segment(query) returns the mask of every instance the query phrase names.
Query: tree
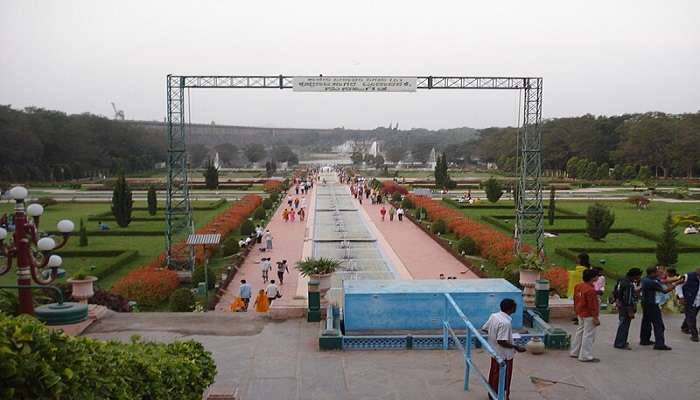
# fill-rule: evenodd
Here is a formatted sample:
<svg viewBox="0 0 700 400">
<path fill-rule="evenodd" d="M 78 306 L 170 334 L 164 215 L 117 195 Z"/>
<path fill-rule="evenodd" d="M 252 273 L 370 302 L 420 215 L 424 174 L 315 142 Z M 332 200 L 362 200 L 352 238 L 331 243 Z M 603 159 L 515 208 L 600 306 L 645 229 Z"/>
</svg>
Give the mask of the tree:
<svg viewBox="0 0 700 400">
<path fill-rule="evenodd" d="M 598 168 L 596 174 L 597 179 L 609 179 L 610 177 L 610 169 L 608 164 L 606 163 L 602 163 Z"/>
<path fill-rule="evenodd" d="M 351 160 L 354 165 L 361 165 L 364 159 L 364 158 L 363 154 L 359 151 L 355 150 L 351 155 Z"/>
<path fill-rule="evenodd" d="M 503 194 L 502 185 L 497 179 L 493 178 L 489 178 L 484 184 L 484 189 L 486 193 L 489 202 L 496 203 L 500 199 Z"/>
<path fill-rule="evenodd" d="M 433 149 L 434 143 L 430 142 L 419 142 L 414 144 L 411 148 L 411 153 L 413 160 L 422 163 L 420 164 L 425 164 L 429 160 L 432 149 Z"/>
<path fill-rule="evenodd" d="M 615 180 L 623 180 L 624 178 L 624 168 L 625 167 L 620 164 L 616 164 L 613 170 L 612 175 Z"/>
<path fill-rule="evenodd" d="M 88 245 L 88 238 L 85 225 L 83 220 L 81 217 L 80 221 L 79 236 L 79 245 L 80 247 L 84 247 Z"/>
<path fill-rule="evenodd" d="M 575 180 L 578 176 L 578 166 L 579 158 L 574 156 L 569 159 L 566 164 L 566 171 L 569 177 Z"/>
<path fill-rule="evenodd" d="M 274 159 L 270 161 L 265 162 L 266 174 L 267 177 L 271 177 L 274 175 L 277 170 L 277 165 Z"/>
<path fill-rule="evenodd" d="M 152 185 L 150 185 L 147 194 L 147 204 L 148 212 L 150 216 L 156 215 L 158 206 L 157 201 L 157 195 L 155 187 Z"/>
<path fill-rule="evenodd" d="M 436 186 L 440 188 L 447 189 L 453 189 L 457 186 L 456 182 L 451 179 L 448 172 L 448 163 L 446 154 L 442 153 L 441 155 L 439 154 L 436 161 L 435 172 Z"/>
<path fill-rule="evenodd" d="M 213 161 L 209 160 L 206 167 L 204 174 L 205 182 L 205 187 L 210 190 L 218 189 L 219 179 L 219 174 L 218 170 L 214 164 Z"/>
<path fill-rule="evenodd" d="M 383 156 L 381 155 L 377 155 L 374 160 L 374 167 L 379 170 L 380 169 L 384 168 L 384 165 L 385 161 Z"/>
<path fill-rule="evenodd" d="M 252 143 L 245 146 L 243 151 L 244 151 L 245 156 L 251 163 L 255 163 L 259 161 L 265 157 L 267 153 L 263 144 L 257 143 Z"/>
<path fill-rule="evenodd" d="M 195 168 L 199 167 L 203 163 L 209 152 L 209 149 L 204 145 L 200 143 L 195 143 L 188 147 L 187 151 L 190 157 L 191 167 Z"/>
<path fill-rule="evenodd" d="M 614 214 L 604 205 L 599 203 L 596 203 L 588 208 L 586 217 L 587 227 L 586 229 L 589 236 L 590 237 L 595 240 L 601 240 L 605 238 L 609 232 L 610 228 L 614 224 L 615 218 Z"/>
<path fill-rule="evenodd" d="M 628 180 L 634 179 L 637 175 L 637 171 L 635 167 L 632 165 L 625 165 L 622 176 L 623 176 L 623 179 Z"/>
<path fill-rule="evenodd" d="M 664 266 L 671 266 L 677 264 L 678 260 L 678 246 L 677 233 L 674 228 L 674 223 L 671 215 L 669 212 L 663 224 L 663 232 L 656 248 L 656 256 L 658 264 Z"/>
<path fill-rule="evenodd" d="M 279 162 L 286 162 L 290 164 L 290 165 L 294 165 L 298 163 L 298 157 L 292 150 L 288 145 L 278 145 L 273 147 L 272 154 L 273 159 Z"/>
<path fill-rule="evenodd" d="M 222 143 L 214 147 L 214 150 L 219 154 L 219 158 L 220 162 L 224 165 L 230 165 L 237 157 L 239 150 L 237 146 L 233 144 L 229 143 Z"/>
<path fill-rule="evenodd" d="M 637 179 L 643 182 L 646 182 L 651 179 L 652 174 L 650 168 L 647 166 L 641 166 L 637 175 Z"/>
<path fill-rule="evenodd" d="M 551 186 L 550 192 L 550 196 L 548 208 L 548 219 L 549 225 L 554 225 L 555 219 L 556 204 L 555 201 L 556 190 L 554 186 Z"/>
<path fill-rule="evenodd" d="M 385 151 L 386 159 L 395 164 L 402 160 L 406 152 L 406 148 L 402 144 L 398 143 L 387 144 Z"/>
<path fill-rule="evenodd" d="M 115 218 L 118 225 L 123 228 L 128 227 L 131 221 L 132 209 L 133 206 L 132 193 L 126 181 L 124 173 L 122 172 L 117 179 L 115 187 L 113 191 L 111 211 Z"/>
</svg>

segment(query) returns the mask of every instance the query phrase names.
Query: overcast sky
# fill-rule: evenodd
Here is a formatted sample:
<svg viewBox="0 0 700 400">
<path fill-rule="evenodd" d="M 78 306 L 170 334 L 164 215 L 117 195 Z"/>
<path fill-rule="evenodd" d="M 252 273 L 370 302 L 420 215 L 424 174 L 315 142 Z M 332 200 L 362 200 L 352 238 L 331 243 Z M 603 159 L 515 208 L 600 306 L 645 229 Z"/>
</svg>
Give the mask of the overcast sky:
<svg viewBox="0 0 700 400">
<path fill-rule="evenodd" d="M 651 111 L 683 112 L 700 111 L 700 0 L 476 1 L 303 1 L 174 1 L 72 1 L 0 0 L 0 103 L 21 107 L 32 105 L 74 113 L 89 112 L 112 117 L 111 100 L 131 119 L 163 120 L 165 111 L 165 74 L 406 75 L 491 75 L 542 76 L 544 80 L 544 117 Z M 242 125 L 367 128 L 399 122 L 401 128 L 514 125 L 517 119 L 518 92 L 470 91 L 426 91 L 392 94 L 345 94 L 295 93 L 290 90 L 219 90 L 192 90 L 192 121 Z"/>
</svg>

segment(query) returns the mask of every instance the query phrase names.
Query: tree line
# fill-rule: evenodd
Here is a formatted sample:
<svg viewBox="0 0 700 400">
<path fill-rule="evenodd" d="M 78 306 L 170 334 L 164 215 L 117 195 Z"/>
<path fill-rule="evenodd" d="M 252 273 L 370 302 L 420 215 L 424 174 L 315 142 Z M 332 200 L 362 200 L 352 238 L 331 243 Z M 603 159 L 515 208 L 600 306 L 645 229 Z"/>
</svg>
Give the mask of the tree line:
<svg viewBox="0 0 700 400">
<path fill-rule="evenodd" d="M 0 105 L 0 181 L 7 182 L 48 181 L 59 181 L 114 174 L 120 170 L 130 173 L 153 169 L 156 163 L 164 161 L 166 157 L 166 147 L 165 138 L 150 131 L 122 121 L 116 121 L 88 113 L 71 115 L 61 112 L 32 107 L 21 110 L 12 109 L 9 105 Z"/>
<path fill-rule="evenodd" d="M 654 112 L 641 114 L 628 114 L 611 117 L 586 115 L 579 117 L 550 119 L 543 122 L 542 131 L 543 169 L 565 172 L 572 178 L 597 179 L 611 176 L 617 179 L 626 179 L 650 177 L 697 176 L 700 172 L 700 113 L 668 114 Z M 504 128 L 490 128 L 482 130 L 476 139 L 445 149 L 447 154 L 462 154 L 463 159 L 497 163 L 500 170 L 515 171 L 517 128 Z"/>
</svg>

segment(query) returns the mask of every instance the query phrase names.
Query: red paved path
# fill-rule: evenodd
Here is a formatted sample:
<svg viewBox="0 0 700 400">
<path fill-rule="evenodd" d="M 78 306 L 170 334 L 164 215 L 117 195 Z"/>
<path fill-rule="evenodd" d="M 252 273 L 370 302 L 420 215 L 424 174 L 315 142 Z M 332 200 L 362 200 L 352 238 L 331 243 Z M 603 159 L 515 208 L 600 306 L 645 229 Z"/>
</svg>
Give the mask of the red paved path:
<svg viewBox="0 0 700 400">
<path fill-rule="evenodd" d="M 454 276 L 460 279 L 474 279 L 478 278 L 475 274 L 467 269 L 463 264 L 444 249 L 412 222 L 406 218 L 400 223 L 395 215 L 394 221 L 389 222 L 388 213 L 385 221 L 381 221 L 380 205 L 372 205 L 370 199 L 363 199 L 362 206 L 378 229 L 414 279 L 438 279 L 441 272 L 448 276 Z M 354 200 L 358 206 L 359 202 Z"/>
<path fill-rule="evenodd" d="M 298 216 L 294 222 L 283 222 L 282 217 L 282 211 L 287 205 L 285 199 L 278 209 L 266 228 L 270 230 L 273 236 L 273 252 L 261 252 L 257 249 L 265 244 L 258 245 L 249 253 L 240 269 L 229 286 L 226 293 L 217 305 L 216 310 L 225 311 L 229 310 L 229 305 L 238 294 L 241 279 L 246 279 L 253 289 L 253 300 L 259 290 L 265 288 L 268 284 L 263 284 L 259 261 L 263 256 L 272 258 L 273 268 L 268 276 L 276 281 L 281 290 L 282 298 L 276 301 L 275 304 L 293 304 L 299 279 L 298 271 L 293 267 L 302 257 L 305 232 L 307 221 L 300 222 Z M 276 262 L 286 258 L 290 271 L 284 275 L 284 285 L 279 286 L 276 267 Z M 289 192 L 293 197 L 306 198 L 307 209 L 315 206 L 315 195 L 316 185 L 307 196 L 295 195 L 293 189 Z M 250 311 L 253 305 L 251 299 Z"/>
</svg>

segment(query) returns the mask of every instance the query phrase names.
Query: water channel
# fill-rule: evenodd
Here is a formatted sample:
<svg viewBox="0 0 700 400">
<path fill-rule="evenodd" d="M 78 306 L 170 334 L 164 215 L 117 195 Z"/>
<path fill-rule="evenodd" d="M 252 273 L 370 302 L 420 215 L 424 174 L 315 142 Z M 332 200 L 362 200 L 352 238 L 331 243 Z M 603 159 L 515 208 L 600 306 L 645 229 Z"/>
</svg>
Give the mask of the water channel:
<svg viewBox="0 0 700 400">
<path fill-rule="evenodd" d="M 377 241 L 368 228 L 366 219 L 362 216 L 347 187 L 339 183 L 335 174 L 330 173 L 321 175 L 328 182 L 324 185 L 319 185 L 317 189 L 314 220 L 313 253 L 314 258 L 324 257 L 336 259 L 341 261 L 341 267 L 333 276 L 331 288 L 326 296 L 333 302 L 342 303 L 341 294 L 343 280 L 394 279 L 398 276 L 394 268 L 379 246 Z"/>
</svg>

